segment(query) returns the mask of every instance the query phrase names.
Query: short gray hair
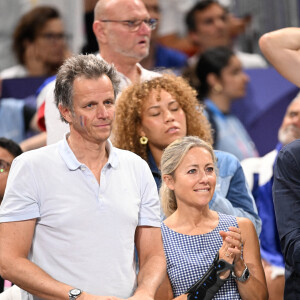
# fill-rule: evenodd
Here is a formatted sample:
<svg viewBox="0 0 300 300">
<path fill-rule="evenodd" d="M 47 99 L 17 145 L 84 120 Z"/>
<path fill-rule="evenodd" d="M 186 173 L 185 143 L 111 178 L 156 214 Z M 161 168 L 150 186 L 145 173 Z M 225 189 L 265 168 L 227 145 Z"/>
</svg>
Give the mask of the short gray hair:
<svg viewBox="0 0 300 300">
<path fill-rule="evenodd" d="M 102 59 L 97 57 L 93 54 L 85 55 L 80 54 L 67 59 L 59 69 L 56 80 L 55 88 L 54 93 L 55 101 L 57 108 L 60 105 L 67 108 L 73 113 L 73 84 L 75 79 L 81 77 L 88 79 L 97 79 L 104 75 L 108 76 L 112 83 L 115 99 L 119 91 L 119 85 L 120 81 L 116 70 L 114 66 L 109 64 Z M 61 120 L 65 122 L 66 121 L 61 114 Z"/>
<path fill-rule="evenodd" d="M 169 145 L 164 151 L 161 160 L 161 176 L 166 175 L 171 175 L 174 179 L 174 174 L 177 168 L 187 153 L 191 148 L 198 147 L 206 149 L 211 155 L 216 169 L 216 158 L 212 147 L 210 144 L 195 136 L 186 136 L 176 140 Z M 167 217 L 177 210 L 177 203 L 174 191 L 168 188 L 168 187 L 164 181 L 162 181 L 162 185 L 160 189 L 160 195 L 162 207 L 164 212 Z"/>
</svg>

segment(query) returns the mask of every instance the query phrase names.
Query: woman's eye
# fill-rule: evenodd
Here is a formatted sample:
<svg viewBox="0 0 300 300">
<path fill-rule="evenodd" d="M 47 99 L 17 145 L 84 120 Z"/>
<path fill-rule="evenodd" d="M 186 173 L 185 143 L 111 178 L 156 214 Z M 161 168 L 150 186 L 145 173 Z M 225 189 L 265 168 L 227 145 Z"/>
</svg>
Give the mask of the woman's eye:
<svg viewBox="0 0 300 300">
<path fill-rule="evenodd" d="M 207 173 L 211 173 L 214 172 L 214 168 L 213 167 L 209 167 L 206 169 Z"/>
<path fill-rule="evenodd" d="M 192 174 L 196 173 L 196 169 L 192 169 L 188 171 L 188 174 Z"/>
</svg>

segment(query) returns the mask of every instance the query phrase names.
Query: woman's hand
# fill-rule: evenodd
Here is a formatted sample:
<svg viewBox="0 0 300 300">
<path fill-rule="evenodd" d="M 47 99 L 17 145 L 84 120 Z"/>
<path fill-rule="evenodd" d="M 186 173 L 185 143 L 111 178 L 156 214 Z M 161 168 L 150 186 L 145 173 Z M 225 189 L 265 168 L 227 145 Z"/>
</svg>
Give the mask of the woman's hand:
<svg viewBox="0 0 300 300">
<path fill-rule="evenodd" d="M 241 231 L 239 228 L 235 227 L 229 227 L 229 231 L 227 232 L 221 231 L 219 232 L 223 239 L 223 244 L 219 251 L 219 258 L 225 260 L 230 263 L 236 263 L 241 257 L 243 244 L 242 242 Z"/>
</svg>

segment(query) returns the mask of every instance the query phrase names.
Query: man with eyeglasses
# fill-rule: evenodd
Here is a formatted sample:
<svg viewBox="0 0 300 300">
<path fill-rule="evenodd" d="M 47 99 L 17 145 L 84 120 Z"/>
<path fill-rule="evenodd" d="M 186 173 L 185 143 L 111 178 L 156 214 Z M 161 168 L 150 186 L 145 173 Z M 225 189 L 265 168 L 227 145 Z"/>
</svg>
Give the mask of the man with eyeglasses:
<svg viewBox="0 0 300 300">
<path fill-rule="evenodd" d="M 9 139 L 5 138 L 1 137 L 3 138 L 0 138 L 0 204 L 1 204 L 4 194 L 6 186 L 7 179 L 11 164 L 14 158 L 23 153 L 22 152 L 22 151 L 18 144 L 13 141 Z"/>
<path fill-rule="evenodd" d="M 99 0 L 96 5 L 94 11 L 94 17 L 93 30 L 99 46 L 99 52 L 98 57 L 103 59 L 107 62 L 115 65 L 121 80 L 120 89 L 121 91 L 132 83 L 151 79 L 159 75 L 159 73 L 147 70 L 138 63 L 149 54 L 151 31 L 157 26 L 157 19 L 151 18 L 142 0 Z M 47 131 L 47 144 L 51 144 L 62 139 L 65 132 L 69 131 L 69 126 L 59 120 L 59 112 L 55 106 L 53 92 L 55 83 L 54 82 L 47 87 L 48 90 L 46 99 L 45 114 L 45 119 Z"/>
</svg>

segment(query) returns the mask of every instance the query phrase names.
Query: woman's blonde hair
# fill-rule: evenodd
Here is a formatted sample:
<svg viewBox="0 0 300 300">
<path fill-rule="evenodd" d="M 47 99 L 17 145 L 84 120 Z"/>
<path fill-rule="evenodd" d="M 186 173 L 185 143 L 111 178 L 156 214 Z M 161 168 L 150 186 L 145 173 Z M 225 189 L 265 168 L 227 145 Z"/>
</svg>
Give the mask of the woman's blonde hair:
<svg viewBox="0 0 300 300">
<path fill-rule="evenodd" d="M 187 126 L 187 135 L 192 135 L 197 136 L 207 142 L 212 143 L 212 137 L 210 124 L 203 114 L 203 106 L 197 101 L 196 92 L 183 78 L 168 74 L 137 84 L 132 85 L 123 91 L 116 104 L 116 116 L 113 128 L 113 141 L 115 146 L 119 148 L 131 151 L 137 154 L 147 161 L 147 146 L 139 144 L 140 137 L 139 130 L 141 123 L 141 116 L 143 104 L 147 101 L 152 91 L 157 91 L 157 100 L 160 101 L 160 90 L 164 90 L 172 95 L 176 100 L 185 113 Z"/>
<path fill-rule="evenodd" d="M 177 168 L 187 153 L 191 148 L 198 147 L 206 149 L 210 153 L 216 168 L 216 158 L 212 146 L 208 143 L 195 136 L 186 136 L 176 140 L 169 145 L 164 151 L 161 160 L 161 171 L 162 179 L 164 175 L 169 175 L 175 178 L 174 175 Z M 167 217 L 176 211 L 177 207 L 177 203 L 174 191 L 168 188 L 166 184 L 163 179 L 162 184 L 160 190 L 160 194 L 161 202 L 164 213 Z"/>
</svg>

